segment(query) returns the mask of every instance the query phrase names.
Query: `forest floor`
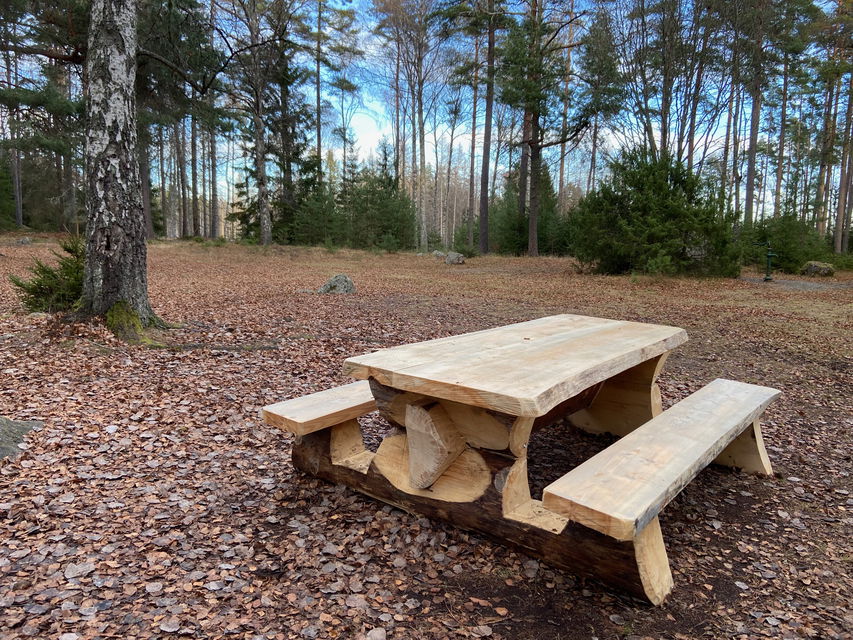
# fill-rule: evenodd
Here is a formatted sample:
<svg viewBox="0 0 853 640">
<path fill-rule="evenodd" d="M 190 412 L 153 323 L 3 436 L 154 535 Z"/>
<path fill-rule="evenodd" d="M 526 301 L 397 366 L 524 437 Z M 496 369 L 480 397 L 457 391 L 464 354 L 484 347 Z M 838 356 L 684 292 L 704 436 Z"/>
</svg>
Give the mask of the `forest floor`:
<svg viewBox="0 0 853 640">
<path fill-rule="evenodd" d="M 154 310 L 177 327 L 159 335 L 168 348 L 128 347 L 99 325 L 67 324 L 22 310 L 6 275 L 24 275 L 33 258 L 50 259 L 49 238 L 24 247 L 0 235 L 0 416 L 45 422 L 42 429 L 28 433 L 20 456 L 0 461 L 0 637 L 50 639 L 183 637 L 194 638 L 435 638 L 490 637 L 495 639 L 853 637 L 853 379 L 853 273 L 822 281 L 783 275 L 766 284 L 753 269 L 738 281 L 578 275 L 569 259 L 477 258 L 455 267 L 429 257 L 286 247 L 208 247 L 191 243 L 154 243 L 149 250 L 149 287 Z M 776 475 L 759 477 L 714 467 L 704 470 L 663 512 L 660 519 L 676 586 L 664 604 L 656 608 L 440 522 L 419 518 L 293 470 L 289 457 L 291 437 L 259 421 L 261 406 L 346 382 L 339 372 L 344 358 L 381 348 L 566 312 L 685 327 L 691 339 L 670 356 L 660 381 L 666 406 L 719 376 L 781 388 L 783 395 L 764 415 L 764 437 Z M 531 476 L 536 491 L 605 443 L 560 425 L 538 433 Z M 336 272 L 351 275 L 358 290 L 351 296 L 322 296 L 312 292 Z"/>
</svg>

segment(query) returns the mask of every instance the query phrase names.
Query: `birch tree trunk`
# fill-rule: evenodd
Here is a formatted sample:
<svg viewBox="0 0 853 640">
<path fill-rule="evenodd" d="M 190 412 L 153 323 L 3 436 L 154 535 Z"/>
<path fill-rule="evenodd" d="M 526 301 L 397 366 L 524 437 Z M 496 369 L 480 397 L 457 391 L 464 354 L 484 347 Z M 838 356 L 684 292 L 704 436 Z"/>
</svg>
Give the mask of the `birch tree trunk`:
<svg viewBox="0 0 853 640">
<path fill-rule="evenodd" d="M 155 322 L 156 318 L 150 306 L 147 289 L 147 254 L 144 231 L 137 149 L 136 103 L 135 99 L 137 0 L 93 0 L 91 7 L 86 66 L 88 81 L 86 88 L 85 170 L 87 201 L 86 257 L 81 311 L 85 314 L 103 315 L 122 303 L 145 327 Z"/>
</svg>

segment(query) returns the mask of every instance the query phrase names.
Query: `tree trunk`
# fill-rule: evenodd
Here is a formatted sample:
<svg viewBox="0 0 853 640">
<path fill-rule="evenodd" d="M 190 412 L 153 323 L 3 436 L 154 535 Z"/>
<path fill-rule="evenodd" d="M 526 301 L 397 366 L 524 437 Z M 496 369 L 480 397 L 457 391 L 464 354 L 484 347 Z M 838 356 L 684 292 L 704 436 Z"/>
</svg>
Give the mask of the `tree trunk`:
<svg viewBox="0 0 853 640">
<path fill-rule="evenodd" d="M 201 172 L 200 179 L 201 192 L 200 203 L 200 237 L 208 237 L 209 218 L 208 203 L 208 153 L 209 147 L 207 139 L 207 128 L 203 126 L 200 132 L 200 155 L 199 159 Z"/>
<path fill-rule="evenodd" d="M 825 101 L 822 130 L 820 137 L 820 145 L 819 168 L 817 182 L 815 202 L 813 213 L 813 218 L 818 227 L 823 216 L 825 195 L 825 181 L 831 150 L 831 139 L 830 132 L 834 98 L 835 82 L 828 83 Z"/>
<path fill-rule="evenodd" d="M 211 194 L 210 215 L 210 237 L 215 239 L 219 237 L 219 227 L 218 178 L 217 153 L 217 140 L 215 128 L 211 127 L 210 136 L 210 153 Z"/>
<path fill-rule="evenodd" d="M 740 134 L 742 123 L 742 103 L 743 99 L 742 92 L 738 91 L 735 97 L 734 125 L 732 135 L 732 160 L 730 192 L 734 193 L 734 209 L 738 218 L 741 210 L 740 205 L 740 189 L 741 177 L 740 168 L 741 164 L 740 157 Z"/>
<path fill-rule="evenodd" d="M 394 92 L 394 148 L 395 152 L 394 161 L 394 184 L 399 190 L 400 186 L 400 169 L 401 155 L 403 162 L 405 159 L 405 153 L 400 143 L 405 139 L 401 134 L 401 112 L 400 105 L 401 101 L 400 86 L 400 57 L 399 42 L 397 42 L 395 49 L 396 54 L 395 59 Z"/>
<path fill-rule="evenodd" d="M 154 236 L 154 231 L 151 207 L 150 170 L 150 165 L 148 153 L 148 145 L 144 143 L 142 139 L 146 136 L 144 132 L 140 137 L 138 146 L 139 166 L 139 170 L 141 190 L 141 199 L 142 203 L 145 234 L 146 239 L 152 239 Z"/>
<path fill-rule="evenodd" d="M 503 112 L 500 112 L 497 118 L 497 122 L 495 140 L 495 146 L 494 161 L 492 164 L 492 171 L 489 194 L 490 202 L 493 202 L 496 196 L 496 182 L 499 162 L 503 147 L 502 141 L 503 139 L 503 129 L 502 125 L 503 119 Z"/>
<path fill-rule="evenodd" d="M 520 216 L 524 216 L 527 208 L 528 184 L 528 175 L 530 151 L 531 131 L 531 119 L 532 115 L 529 109 L 525 109 L 523 119 L 521 149 L 521 154 L 519 163 L 518 202 L 518 212 Z"/>
<path fill-rule="evenodd" d="M 165 149 L 165 144 L 162 127 L 158 127 L 158 171 L 160 190 L 160 196 L 159 201 L 165 234 L 168 238 L 169 228 L 170 212 L 167 205 L 166 178 Z"/>
<path fill-rule="evenodd" d="M 180 237 L 188 237 L 192 234 L 190 215 L 188 207 L 187 190 L 187 179 L 185 145 L 185 129 L 183 121 L 175 123 L 174 129 L 175 135 L 176 157 L 176 174 L 178 183 L 178 193 L 180 201 L 181 213 L 181 230 Z"/>
<path fill-rule="evenodd" d="M 594 189 L 596 173 L 597 150 L 598 128 L 598 112 L 593 117 L 592 145 L 589 170 L 587 182 L 587 193 L 590 193 Z"/>
<path fill-rule="evenodd" d="M 136 104 L 135 100 L 137 0 L 93 0 L 91 5 L 86 68 L 87 75 L 86 96 L 85 164 L 87 203 L 86 256 L 81 311 L 95 316 L 105 314 L 122 302 L 145 327 L 156 320 L 148 299 L 147 284 L 147 252 L 144 233 L 137 150 Z"/>
<path fill-rule="evenodd" d="M 826 235 L 828 213 L 830 202 L 830 189 L 833 166 L 832 157 L 836 133 L 835 129 L 839 104 L 840 80 L 832 83 L 828 102 L 829 118 L 825 123 L 824 134 L 821 157 L 821 165 L 823 180 L 819 181 L 816 210 L 816 230 L 821 236 Z"/>
<path fill-rule="evenodd" d="M 848 94 L 842 145 L 839 191 L 833 239 L 833 246 L 835 253 L 841 253 L 846 210 L 851 188 L 851 174 L 853 170 L 851 166 L 851 128 L 853 122 L 853 73 L 851 73 L 848 85 Z"/>
<path fill-rule="evenodd" d="M 538 221 L 540 205 L 541 161 L 539 114 L 534 111 L 531 117 L 530 167 L 530 192 L 528 238 L 528 255 L 534 257 L 539 255 L 538 242 Z"/>
<path fill-rule="evenodd" d="M 474 44 L 474 59 L 472 91 L 472 119 L 470 153 L 469 192 L 469 198 L 467 222 L 467 238 L 469 247 L 473 247 L 473 222 L 476 198 L 475 179 L 476 153 L 477 121 L 478 98 L 479 84 L 479 37 L 475 37 Z"/>
<path fill-rule="evenodd" d="M 266 147 L 264 135 L 264 125 L 261 114 L 256 110 L 253 115 L 255 151 L 254 155 L 257 191 L 258 212 L 260 227 L 260 243 L 265 246 L 271 244 L 271 220 L 268 202 L 266 171 Z M 255 109 L 261 109 L 257 104 Z"/>
<path fill-rule="evenodd" d="M 783 172 L 787 113 L 789 70 L 789 60 L 787 52 L 783 61 L 783 77 L 781 111 L 779 129 L 779 133 L 774 198 L 774 208 L 773 217 L 778 218 L 781 214 L 782 209 L 781 196 L 781 192 Z"/>
<path fill-rule="evenodd" d="M 709 56 L 707 51 L 710 34 L 710 30 L 706 27 L 703 31 L 702 42 L 701 47 L 698 53 L 698 66 L 690 102 L 689 122 L 687 132 L 687 171 L 693 173 L 696 138 L 696 125 L 698 108 L 701 100 L 702 89 L 704 76 L 705 63 Z"/>
<path fill-rule="evenodd" d="M 761 107 L 761 95 L 759 82 L 757 78 L 751 82 L 751 101 L 750 132 L 747 163 L 747 175 L 745 189 L 744 223 L 747 227 L 752 225 L 754 216 L 754 208 L 756 173 L 757 162 L 756 164 Z"/>
<path fill-rule="evenodd" d="M 201 237 L 201 223 L 199 209 L 198 184 L 198 174 L 197 170 L 198 160 L 198 142 L 197 144 L 198 133 L 197 120 L 194 113 L 190 115 L 191 123 L 191 164 L 190 168 L 191 178 L 192 227 L 193 235 L 197 237 Z"/>
<path fill-rule="evenodd" d="M 322 33 L 322 0 L 318 0 L 317 11 L 317 38 L 315 46 L 315 93 L 316 125 L 316 150 L 318 167 L 318 171 L 322 181 L 322 134 L 321 91 L 321 55 Z"/>
<path fill-rule="evenodd" d="M 486 254 L 489 250 L 488 210 L 489 202 L 489 166 L 491 150 L 492 127 L 495 85 L 495 51 L 496 29 L 494 12 L 495 8 L 494 0 L 488 0 L 489 25 L 488 29 L 486 95 L 485 116 L 483 140 L 483 150 L 481 162 L 480 203 L 479 212 L 479 249 L 481 254 Z"/>
<path fill-rule="evenodd" d="M 565 138 L 568 132 L 569 90 L 572 73 L 572 47 L 566 47 L 566 56 L 565 73 L 563 81 L 563 94 L 561 120 L 561 137 Z M 564 140 L 560 145 L 560 156 L 558 186 L 558 211 L 562 214 L 566 214 L 565 171 L 567 148 L 567 144 Z M 574 41 L 574 31 L 575 27 L 574 16 L 574 0 L 569 0 L 569 18 L 568 41 L 571 45 Z"/>
<path fill-rule="evenodd" d="M 424 174 L 426 165 L 424 108 L 424 96 L 425 80 L 423 76 L 423 64 L 421 60 L 418 66 L 417 89 L 417 118 L 419 153 L 418 198 L 418 204 L 422 218 L 420 247 L 427 248 L 428 242 L 427 213 L 425 203 L 425 185 Z"/>
<path fill-rule="evenodd" d="M 451 245 L 454 238 L 454 230 L 453 219 L 450 209 L 450 199 L 451 177 L 455 138 L 455 133 L 457 125 L 457 112 L 454 105 L 454 114 L 451 120 L 449 145 L 445 187 L 445 194 L 444 213 L 445 219 L 449 222 L 447 229 L 443 229 L 442 233 L 448 239 Z"/>
<path fill-rule="evenodd" d="M 9 107 L 9 125 L 10 147 L 9 151 L 10 169 L 14 201 L 15 215 L 15 224 L 19 227 L 23 226 L 22 188 L 20 177 L 20 153 L 16 146 L 17 130 L 17 109 Z M 4 53 L 6 72 L 6 84 L 9 89 L 17 88 L 17 74 L 13 74 L 14 65 L 10 53 L 7 49 Z"/>
</svg>

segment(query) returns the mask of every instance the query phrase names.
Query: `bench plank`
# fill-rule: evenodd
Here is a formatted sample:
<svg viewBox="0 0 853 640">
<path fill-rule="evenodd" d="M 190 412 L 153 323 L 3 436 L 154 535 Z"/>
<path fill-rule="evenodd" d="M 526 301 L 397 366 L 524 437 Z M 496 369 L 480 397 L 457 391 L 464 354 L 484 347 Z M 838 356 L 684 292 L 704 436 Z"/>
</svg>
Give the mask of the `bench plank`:
<svg viewBox="0 0 853 640">
<path fill-rule="evenodd" d="M 262 417 L 265 422 L 298 435 L 305 435 L 358 417 L 376 410 L 376 403 L 367 381 L 359 381 L 353 383 L 266 406 L 262 410 Z"/>
<path fill-rule="evenodd" d="M 721 379 L 717 379 L 583 463 L 547 487 L 543 493 L 543 503 L 546 508 L 620 540 L 631 540 L 706 466 L 710 463 L 757 418 L 780 393 L 776 389 Z"/>
</svg>

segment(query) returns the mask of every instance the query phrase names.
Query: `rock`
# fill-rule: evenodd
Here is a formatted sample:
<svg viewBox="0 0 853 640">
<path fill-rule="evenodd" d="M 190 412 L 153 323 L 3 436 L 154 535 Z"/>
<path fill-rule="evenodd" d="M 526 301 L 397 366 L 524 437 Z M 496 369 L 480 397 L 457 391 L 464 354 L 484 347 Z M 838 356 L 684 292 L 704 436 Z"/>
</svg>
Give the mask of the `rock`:
<svg viewBox="0 0 853 640">
<path fill-rule="evenodd" d="M 829 277 L 834 275 L 834 267 L 832 264 L 818 261 L 809 261 L 801 268 L 800 272 L 802 275 L 813 276 Z"/>
<path fill-rule="evenodd" d="M 461 264 L 465 264 L 465 258 L 463 254 L 456 252 L 451 251 L 447 255 L 445 259 L 445 263 L 449 265 Z"/>
<path fill-rule="evenodd" d="M 332 293 L 337 294 L 347 294 L 355 292 L 355 287 L 353 281 L 347 276 L 343 274 L 337 274 L 328 280 L 323 286 L 319 288 L 317 292 L 321 294 L 328 294 Z"/>
<path fill-rule="evenodd" d="M 18 446 L 23 440 L 26 433 L 35 428 L 40 428 L 44 423 L 37 421 L 19 421 L 13 420 L 0 416 L 0 458 L 8 457 L 13 457 L 22 451 Z"/>
<path fill-rule="evenodd" d="M 32 239 L 29 237 L 25 236 L 18 239 L 17 242 L 18 245 L 29 245 L 33 243 Z"/>
<path fill-rule="evenodd" d="M 387 633 L 385 629 L 381 627 L 378 627 L 373 629 L 367 633 L 367 640 L 386 640 Z"/>
<path fill-rule="evenodd" d="M 438 250 L 432 250 L 431 255 L 437 258 L 445 258 L 446 254 L 445 253 Z"/>
</svg>

